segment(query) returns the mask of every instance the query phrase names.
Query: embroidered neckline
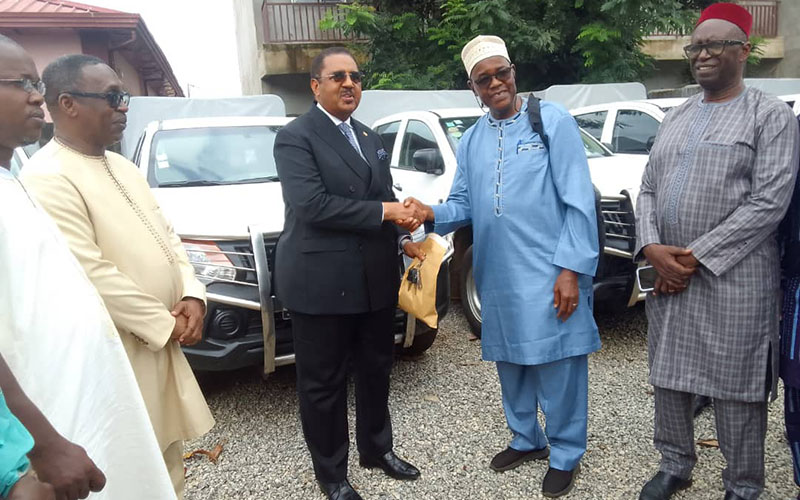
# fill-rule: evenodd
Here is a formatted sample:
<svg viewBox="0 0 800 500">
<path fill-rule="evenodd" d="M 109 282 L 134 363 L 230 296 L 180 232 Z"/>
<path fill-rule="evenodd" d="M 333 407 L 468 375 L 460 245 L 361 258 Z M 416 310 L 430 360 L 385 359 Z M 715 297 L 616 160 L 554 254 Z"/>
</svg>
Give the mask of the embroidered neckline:
<svg viewBox="0 0 800 500">
<path fill-rule="evenodd" d="M 105 155 L 95 156 L 97 155 L 89 155 L 81 152 L 71 147 L 56 137 L 54 135 L 53 141 L 61 147 L 72 153 L 88 159 L 101 160 L 105 159 Z"/>
</svg>

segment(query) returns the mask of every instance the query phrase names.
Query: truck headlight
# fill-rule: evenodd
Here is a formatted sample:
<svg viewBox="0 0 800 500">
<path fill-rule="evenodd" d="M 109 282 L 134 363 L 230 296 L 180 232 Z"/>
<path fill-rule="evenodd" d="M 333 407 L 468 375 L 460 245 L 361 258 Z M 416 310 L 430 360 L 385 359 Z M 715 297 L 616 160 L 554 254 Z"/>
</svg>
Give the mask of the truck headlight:
<svg viewBox="0 0 800 500">
<path fill-rule="evenodd" d="M 215 281 L 235 281 L 236 277 L 236 270 L 227 255 L 213 242 L 206 242 L 187 240 L 183 242 L 190 262 L 194 268 L 196 276 L 200 282 L 206 285 Z"/>
</svg>

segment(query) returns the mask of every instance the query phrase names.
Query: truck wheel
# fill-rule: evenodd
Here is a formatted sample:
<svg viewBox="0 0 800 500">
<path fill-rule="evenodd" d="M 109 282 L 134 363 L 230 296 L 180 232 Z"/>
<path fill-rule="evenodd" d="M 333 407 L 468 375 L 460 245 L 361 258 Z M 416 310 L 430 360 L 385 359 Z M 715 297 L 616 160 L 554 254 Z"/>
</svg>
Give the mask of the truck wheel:
<svg viewBox="0 0 800 500">
<path fill-rule="evenodd" d="M 418 356 L 422 354 L 432 346 L 439 330 L 430 327 L 424 323 L 416 319 L 416 332 L 411 346 L 402 349 L 400 354 L 407 356 Z"/>
<path fill-rule="evenodd" d="M 481 315 L 481 304 L 474 278 L 473 271 L 473 248 L 471 245 L 465 252 L 462 258 L 460 273 L 460 292 L 463 311 L 467 319 L 473 334 L 480 339 L 482 326 Z"/>
</svg>

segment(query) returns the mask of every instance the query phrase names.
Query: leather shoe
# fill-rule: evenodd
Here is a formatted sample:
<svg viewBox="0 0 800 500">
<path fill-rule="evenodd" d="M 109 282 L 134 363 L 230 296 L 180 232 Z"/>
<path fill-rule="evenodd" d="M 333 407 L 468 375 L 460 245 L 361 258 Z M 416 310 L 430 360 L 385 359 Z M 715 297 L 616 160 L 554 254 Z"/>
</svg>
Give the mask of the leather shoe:
<svg viewBox="0 0 800 500">
<path fill-rule="evenodd" d="M 646 483 L 640 493 L 639 500 L 667 500 L 676 492 L 690 487 L 692 483 L 692 479 L 683 479 L 660 470 L 651 480 Z"/>
<path fill-rule="evenodd" d="M 744 498 L 739 496 L 735 493 L 731 491 L 726 491 L 726 493 L 724 497 L 724 500 L 744 500 Z"/>
<path fill-rule="evenodd" d="M 327 483 L 323 482 L 319 482 L 321 488 L 329 500 L 364 500 L 352 487 L 347 479 L 340 482 Z"/>
<path fill-rule="evenodd" d="M 382 456 L 377 458 L 372 458 L 360 456 L 359 462 L 362 467 L 369 468 L 381 468 L 386 474 L 395 479 L 402 480 L 416 480 L 420 475 L 420 471 L 411 464 L 401 459 L 391 450 Z"/>
<path fill-rule="evenodd" d="M 549 455 L 549 450 L 546 446 L 542 448 L 528 451 L 521 451 L 508 447 L 494 456 L 490 463 L 490 468 L 497 472 L 504 472 L 515 468 L 521 465 L 525 462 L 533 460 L 546 459 Z"/>
<path fill-rule="evenodd" d="M 580 463 L 573 470 L 567 471 L 552 468 L 549 468 L 543 480 L 542 487 L 542 492 L 545 497 L 552 498 L 556 498 L 568 494 L 573 488 L 576 479 L 580 471 Z"/>
</svg>

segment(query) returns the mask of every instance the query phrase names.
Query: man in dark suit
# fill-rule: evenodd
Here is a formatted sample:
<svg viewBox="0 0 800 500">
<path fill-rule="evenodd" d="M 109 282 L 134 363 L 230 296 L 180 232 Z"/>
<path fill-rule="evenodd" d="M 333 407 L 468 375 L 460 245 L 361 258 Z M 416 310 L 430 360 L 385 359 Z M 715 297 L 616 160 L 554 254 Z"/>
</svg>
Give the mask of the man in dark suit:
<svg viewBox="0 0 800 500">
<path fill-rule="evenodd" d="M 394 454 L 388 403 L 389 381 L 394 345 L 392 323 L 399 288 L 398 245 L 411 257 L 422 255 L 418 244 L 411 242 L 407 232 L 397 226 L 415 229 L 423 219 L 414 207 L 405 207 L 393 196 L 388 154 L 379 137 L 370 128 L 350 118 L 360 102 L 362 76 L 352 55 L 344 47 L 326 49 L 312 61 L 311 86 L 316 102 L 310 111 L 288 124 L 277 135 L 274 152 L 286 208 L 285 225 L 276 252 L 276 293 L 292 316 L 301 421 L 317 479 L 329 499 L 361 499 L 347 480 L 348 429 L 347 422 L 347 371 L 350 360 L 355 374 L 357 445 L 362 467 L 379 467 L 395 479 L 417 479 L 420 471 Z"/>
</svg>

